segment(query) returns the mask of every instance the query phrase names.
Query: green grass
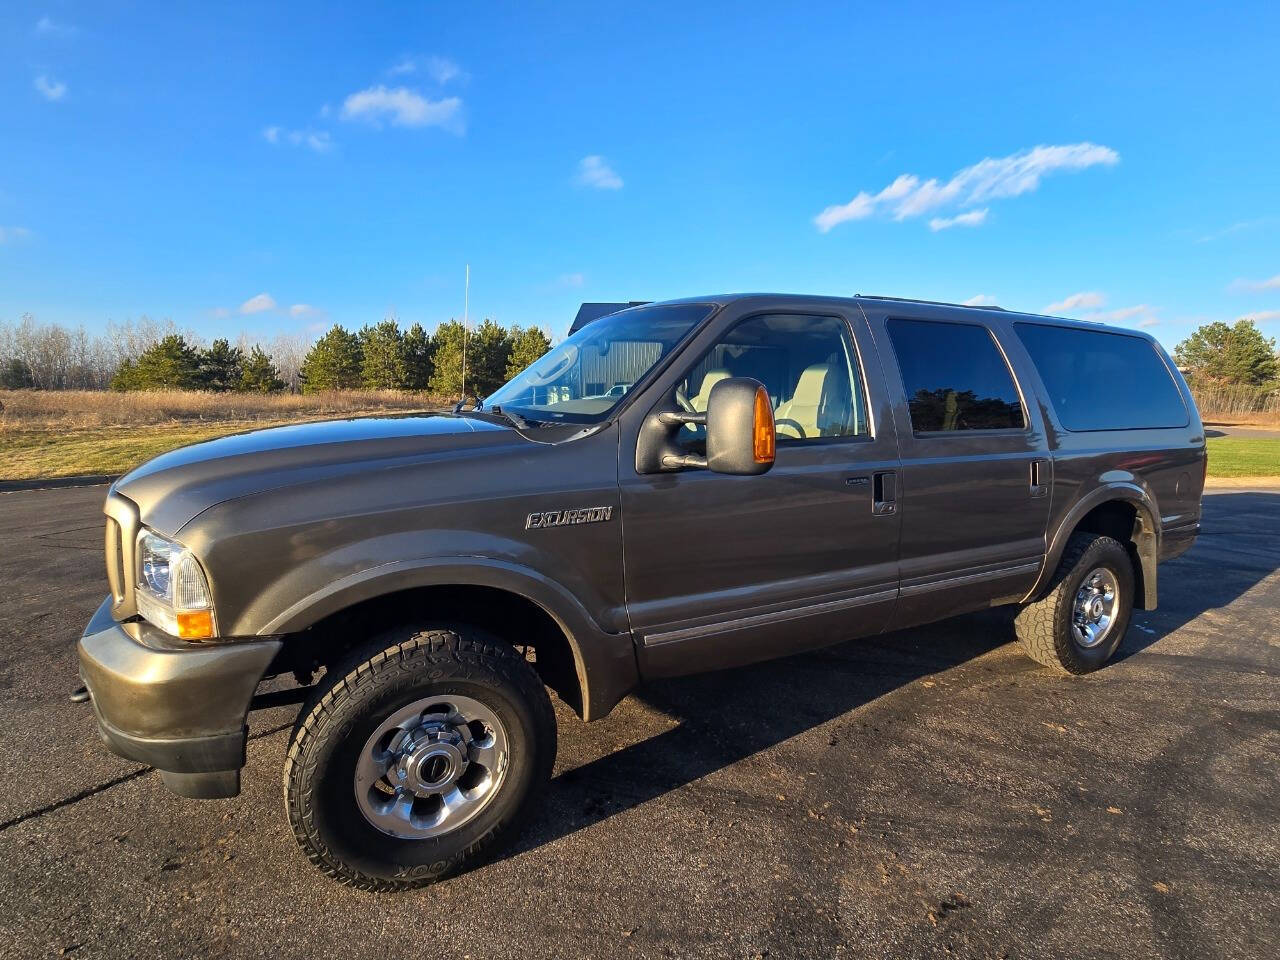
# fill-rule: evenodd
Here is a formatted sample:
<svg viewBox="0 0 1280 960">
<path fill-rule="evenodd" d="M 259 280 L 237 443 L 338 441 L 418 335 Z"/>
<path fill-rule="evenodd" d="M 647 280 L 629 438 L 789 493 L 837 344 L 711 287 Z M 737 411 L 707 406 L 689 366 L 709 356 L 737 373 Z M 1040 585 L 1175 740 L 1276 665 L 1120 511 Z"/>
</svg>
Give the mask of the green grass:
<svg viewBox="0 0 1280 960">
<path fill-rule="evenodd" d="M 1211 437 L 1207 439 L 1209 477 L 1280 477 L 1280 438 L 1227 436 L 1223 437 Z"/>
</svg>

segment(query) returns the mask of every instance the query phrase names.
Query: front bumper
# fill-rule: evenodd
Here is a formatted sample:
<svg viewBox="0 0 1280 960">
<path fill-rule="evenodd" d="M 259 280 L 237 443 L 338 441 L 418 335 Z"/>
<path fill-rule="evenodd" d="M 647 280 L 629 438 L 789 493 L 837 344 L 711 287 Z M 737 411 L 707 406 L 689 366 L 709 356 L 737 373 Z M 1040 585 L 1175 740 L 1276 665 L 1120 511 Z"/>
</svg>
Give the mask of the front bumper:
<svg viewBox="0 0 1280 960">
<path fill-rule="evenodd" d="M 268 639 L 220 644 L 194 644 L 174 639 L 143 621 L 117 622 L 111 615 L 111 600 L 106 599 L 94 615 L 79 642 L 80 673 L 91 694 L 99 731 L 108 748 L 118 755 L 156 767 L 170 790 L 188 797 L 232 797 L 239 791 L 239 770 L 244 764 L 247 729 L 245 720 L 254 691 L 282 645 L 280 640 Z"/>
</svg>

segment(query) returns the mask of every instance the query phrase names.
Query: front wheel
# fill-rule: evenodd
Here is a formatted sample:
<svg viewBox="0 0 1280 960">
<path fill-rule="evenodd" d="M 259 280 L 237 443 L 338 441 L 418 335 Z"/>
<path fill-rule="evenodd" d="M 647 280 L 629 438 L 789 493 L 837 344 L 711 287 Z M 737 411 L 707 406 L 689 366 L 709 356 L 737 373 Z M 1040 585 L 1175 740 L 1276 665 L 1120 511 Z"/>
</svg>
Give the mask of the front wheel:
<svg viewBox="0 0 1280 960">
<path fill-rule="evenodd" d="M 1133 563 L 1127 549 L 1114 538 L 1096 534 L 1076 533 L 1070 537 L 1047 593 L 1039 600 L 1022 608 L 1015 621 L 1015 630 L 1024 650 L 1032 659 L 1061 673 L 1082 674 L 1098 669 L 1113 655 L 1128 628 L 1132 612 L 1135 584 Z"/>
<path fill-rule="evenodd" d="M 372 644 L 373 656 L 329 672 L 298 721 L 284 768 L 285 803 L 296 838 L 312 863 L 343 883 L 365 889 L 389 890 L 423 886 L 463 869 L 515 833 L 550 776 L 556 750 L 556 726 L 550 702 L 538 676 L 511 646 L 468 627 L 390 631 Z"/>
</svg>

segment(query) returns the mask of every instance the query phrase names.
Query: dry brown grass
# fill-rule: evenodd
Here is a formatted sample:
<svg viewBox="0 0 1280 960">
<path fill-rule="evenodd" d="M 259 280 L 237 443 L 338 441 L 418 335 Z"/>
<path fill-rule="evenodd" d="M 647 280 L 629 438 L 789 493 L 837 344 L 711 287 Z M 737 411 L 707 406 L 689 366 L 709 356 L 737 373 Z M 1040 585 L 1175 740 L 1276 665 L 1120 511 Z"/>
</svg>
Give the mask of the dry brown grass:
<svg viewBox="0 0 1280 960">
<path fill-rule="evenodd" d="M 0 480 L 122 473 L 166 450 L 234 432 L 288 423 L 386 413 L 440 410 L 451 404 L 441 398 L 405 391 L 346 391 L 299 395 L 264 395 L 169 391 L 118 393 L 86 391 L 0 391 Z"/>
<path fill-rule="evenodd" d="M 309 394 L 249 394 L 184 391 L 147 391 L 123 393 L 88 391 L 19 391 L 0 391 L 0 431 L 36 429 L 88 429 L 119 426 L 130 427 L 153 424 L 184 424 L 294 420 L 349 416 L 392 411 L 434 410 L 445 406 L 445 399 L 407 391 L 340 391 Z"/>
</svg>

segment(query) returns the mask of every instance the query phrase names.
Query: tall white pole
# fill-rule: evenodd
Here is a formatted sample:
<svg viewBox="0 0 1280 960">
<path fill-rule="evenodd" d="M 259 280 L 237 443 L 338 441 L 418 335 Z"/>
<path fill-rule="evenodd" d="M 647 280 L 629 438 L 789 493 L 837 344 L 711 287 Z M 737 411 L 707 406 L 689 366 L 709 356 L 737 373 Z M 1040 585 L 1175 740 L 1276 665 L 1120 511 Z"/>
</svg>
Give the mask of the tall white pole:
<svg viewBox="0 0 1280 960">
<path fill-rule="evenodd" d="M 469 263 L 466 266 L 466 275 L 464 291 L 464 327 L 462 351 L 462 399 L 465 403 L 466 395 L 466 343 L 469 330 Z"/>
</svg>

